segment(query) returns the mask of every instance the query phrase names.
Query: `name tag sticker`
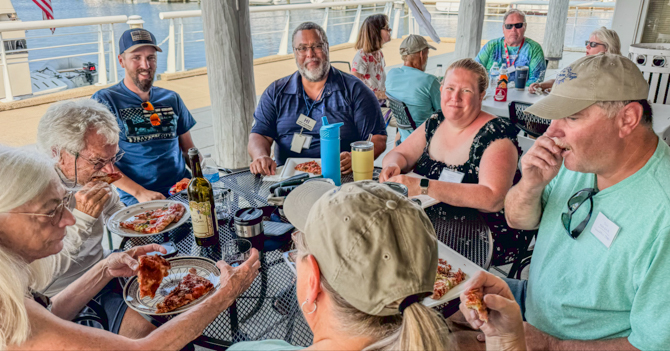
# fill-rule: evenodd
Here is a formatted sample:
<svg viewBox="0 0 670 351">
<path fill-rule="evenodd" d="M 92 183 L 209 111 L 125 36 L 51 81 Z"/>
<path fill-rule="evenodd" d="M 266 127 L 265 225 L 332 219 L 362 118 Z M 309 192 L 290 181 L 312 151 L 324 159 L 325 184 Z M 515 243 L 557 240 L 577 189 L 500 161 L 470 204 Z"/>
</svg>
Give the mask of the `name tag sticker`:
<svg viewBox="0 0 670 351">
<path fill-rule="evenodd" d="M 440 181 L 455 183 L 461 183 L 464 177 L 464 173 L 456 171 L 453 171 L 445 168 L 441 173 L 439 180 Z"/>
<path fill-rule="evenodd" d="M 290 150 L 296 153 L 300 153 L 302 150 L 305 143 L 306 136 L 299 133 L 294 133 L 294 136 L 291 143 L 291 147 Z"/>
<path fill-rule="evenodd" d="M 303 146 L 303 149 L 309 149 L 311 145 L 311 142 L 313 137 L 310 135 L 303 135 L 305 139 Z"/>
<path fill-rule="evenodd" d="M 599 213 L 591 229 L 591 233 L 605 245 L 609 249 L 612 243 L 619 231 L 620 227 L 610 220 L 604 215 L 601 213 Z"/>
<path fill-rule="evenodd" d="M 317 122 L 313 119 L 301 113 L 296 123 L 300 126 L 310 131 L 312 131 L 314 128 Z"/>
</svg>

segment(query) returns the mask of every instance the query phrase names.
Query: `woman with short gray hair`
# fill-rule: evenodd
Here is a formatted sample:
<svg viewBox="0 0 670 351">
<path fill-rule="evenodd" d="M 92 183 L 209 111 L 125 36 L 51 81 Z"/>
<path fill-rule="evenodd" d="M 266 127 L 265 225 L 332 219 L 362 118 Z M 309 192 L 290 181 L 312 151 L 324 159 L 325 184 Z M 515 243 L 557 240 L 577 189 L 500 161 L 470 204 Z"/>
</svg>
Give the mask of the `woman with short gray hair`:
<svg viewBox="0 0 670 351">
<path fill-rule="evenodd" d="M 111 349 L 134 350 L 178 350 L 194 339 L 250 285 L 257 274 L 260 264 L 257 251 L 253 250 L 251 257 L 239 267 L 233 268 L 223 262 L 216 263 L 221 271 L 220 288 L 200 303 L 143 338 L 135 340 L 97 329 L 70 322 L 82 309 L 108 282 L 117 277 L 128 277 L 136 274 L 138 266 L 137 258 L 153 251 L 167 252 L 161 245 L 153 244 L 134 248 L 125 252 L 114 253 L 93 266 L 81 277 L 51 299 L 38 293 L 50 281 L 53 270 L 50 258 L 63 250 L 66 227 L 74 224 L 75 220 L 68 205 L 71 194 L 66 191 L 55 171 L 53 161 L 43 155 L 24 150 L 0 146 L 0 185 L 4 189 L 0 194 L 0 319 L 0 349 L 21 350 L 81 349 L 94 350 Z"/>
<path fill-rule="evenodd" d="M 593 31 L 590 35 L 589 40 L 586 41 L 586 56 L 593 55 L 605 52 L 612 54 L 621 55 L 620 50 L 621 46 L 619 37 L 615 30 L 605 28 L 604 26 Z M 531 84 L 529 88 L 529 92 L 534 93 L 537 91 L 550 92 L 555 80 L 555 78 L 544 82 Z"/>
</svg>

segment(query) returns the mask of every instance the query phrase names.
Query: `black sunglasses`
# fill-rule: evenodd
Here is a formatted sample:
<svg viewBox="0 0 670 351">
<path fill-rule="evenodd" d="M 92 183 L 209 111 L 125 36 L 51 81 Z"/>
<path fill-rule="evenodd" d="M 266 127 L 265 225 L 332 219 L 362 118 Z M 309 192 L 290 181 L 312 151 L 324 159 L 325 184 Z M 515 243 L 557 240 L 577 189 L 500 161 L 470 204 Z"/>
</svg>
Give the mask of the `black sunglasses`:
<svg viewBox="0 0 670 351">
<path fill-rule="evenodd" d="M 522 28 L 523 27 L 525 23 L 516 23 L 512 24 L 504 24 L 505 29 L 509 30 L 513 28 L 514 27 L 518 29 Z"/>
<path fill-rule="evenodd" d="M 579 191 L 569 198 L 567 205 L 568 209 L 568 213 L 562 213 L 562 217 L 561 217 L 563 225 L 568 235 L 573 239 L 577 239 L 587 226 L 593 211 L 593 196 L 599 191 L 593 188 L 586 188 Z M 574 230 L 570 230 L 572 216 L 586 200 L 590 200 L 590 208 L 587 216 Z"/>
<path fill-rule="evenodd" d="M 601 43 L 594 42 L 592 41 L 586 40 L 585 43 L 586 46 L 593 48 L 597 47 L 599 45 L 605 46 L 606 48 L 606 45 Z"/>
</svg>

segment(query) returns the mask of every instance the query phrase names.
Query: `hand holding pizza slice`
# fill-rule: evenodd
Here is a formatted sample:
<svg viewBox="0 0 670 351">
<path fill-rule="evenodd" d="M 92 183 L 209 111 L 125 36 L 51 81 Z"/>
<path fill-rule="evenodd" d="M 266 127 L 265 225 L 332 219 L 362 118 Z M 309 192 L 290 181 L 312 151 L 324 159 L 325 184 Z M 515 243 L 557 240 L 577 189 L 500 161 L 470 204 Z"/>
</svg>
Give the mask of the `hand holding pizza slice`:
<svg viewBox="0 0 670 351">
<path fill-rule="evenodd" d="M 466 308 L 474 310 L 478 313 L 479 319 L 484 322 L 488 322 L 488 312 L 487 307 L 483 300 L 484 295 L 481 289 L 477 288 L 473 288 L 465 293 L 466 299 L 464 302 Z"/>
</svg>

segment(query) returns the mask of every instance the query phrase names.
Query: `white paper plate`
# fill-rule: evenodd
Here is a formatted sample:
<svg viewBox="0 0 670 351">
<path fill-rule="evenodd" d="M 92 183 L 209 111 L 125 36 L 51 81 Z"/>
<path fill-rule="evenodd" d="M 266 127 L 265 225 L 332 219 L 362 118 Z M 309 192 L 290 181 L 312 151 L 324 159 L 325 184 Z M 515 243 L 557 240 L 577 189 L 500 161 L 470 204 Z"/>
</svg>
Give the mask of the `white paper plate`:
<svg viewBox="0 0 670 351">
<path fill-rule="evenodd" d="M 429 297 L 425 298 L 422 302 L 425 306 L 430 307 L 441 305 L 459 297 L 462 292 L 463 292 L 465 284 L 473 275 L 480 271 L 484 271 L 484 269 L 480 267 L 443 243 L 438 240 L 438 257 L 447 261 L 447 263 L 451 265 L 453 271 L 458 271 L 459 268 L 467 275 L 463 281 L 444 295 L 440 300 L 435 300 Z"/>
<path fill-rule="evenodd" d="M 282 170 L 281 174 L 281 178 L 284 179 L 291 177 L 298 174 L 306 173 L 308 172 L 295 171 L 295 167 L 299 164 L 311 161 L 316 161 L 321 166 L 321 162 L 320 158 L 288 158 L 285 163 Z M 311 177 L 317 176 L 316 175 L 309 173 Z"/>
<path fill-rule="evenodd" d="M 424 209 L 432 206 L 440 202 L 440 201 L 437 200 L 427 195 L 416 195 L 411 197 L 413 199 L 417 199 L 421 201 L 422 207 Z M 406 174 L 408 176 L 422 179 L 427 177 L 425 177 L 420 175 L 413 172 L 410 172 Z"/>
<path fill-rule="evenodd" d="M 485 270 L 452 249 L 442 242 L 438 241 L 438 257 L 447 261 L 447 263 L 451 265 L 453 270 L 457 271 L 460 268 L 466 275 L 465 280 L 445 294 L 440 300 L 435 300 L 429 297 L 425 298 L 422 302 L 426 307 L 432 307 L 447 303 L 448 302 L 459 297 L 463 290 L 466 282 L 475 274 L 479 271 L 483 271 Z M 297 275 L 295 264 L 294 260 L 288 256 L 292 254 L 296 254 L 297 250 L 293 250 L 284 253 L 282 255 L 285 262 L 293 272 Z"/>
<path fill-rule="evenodd" d="M 177 201 L 165 200 L 156 200 L 132 205 L 116 212 L 107 220 L 107 227 L 111 232 L 124 237 L 142 237 L 160 234 L 170 231 L 184 224 L 190 217 L 190 213 L 188 205 Z M 155 234 L 143 234 L 120 226 L 120 223 L 128 220 L 137 215 L 149 210 L 154 210 L 169 206 L 176 203 L 177 203 L 185 207 L 185 211 L 183 216 L 178 222 L 169 224 L 163 231 Z"/>
<path fill-rule="evenodd" d="M 129 307 L 143 314 L 152 315 L 169 315 L 183 312 L 203 301 L 207 297 L 217 290 L 220 284 L 220 272 L 214 261 L 200 257 L 177 257 L 167 259 L 171 265 L 168 276 L 164 278 L 153 300 L 150 297 L 140 298 L 139 289 L 139 284 L 137 276 L 130 278 L 124 287 L 123 296 L 124 300 Z M 175 310 L 165 313 L 156 313 L 156 305 L 162 301 L 173 289 L 177 287 L 184 277 L 189 274 L 189 268 L 195 268 L 198 275 L 207 279 L 214 285 L 214 288 L 200 298 L 190 303 Z"/>
</svg>

